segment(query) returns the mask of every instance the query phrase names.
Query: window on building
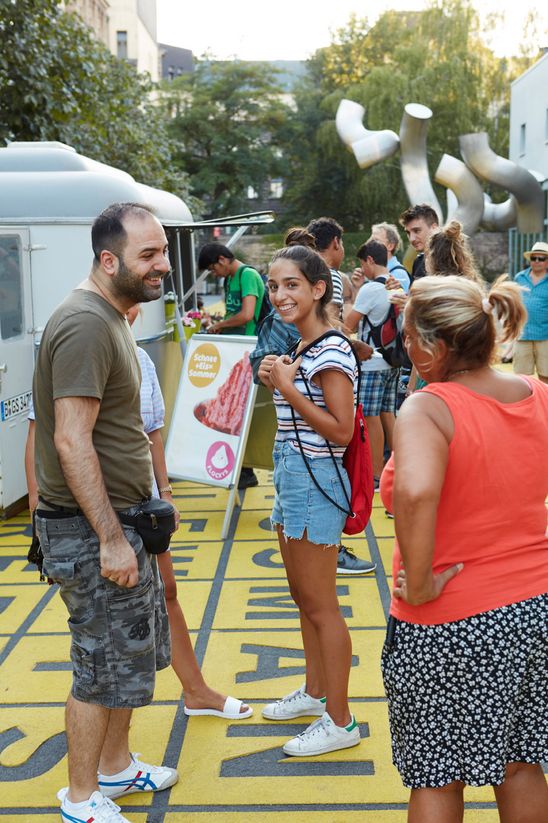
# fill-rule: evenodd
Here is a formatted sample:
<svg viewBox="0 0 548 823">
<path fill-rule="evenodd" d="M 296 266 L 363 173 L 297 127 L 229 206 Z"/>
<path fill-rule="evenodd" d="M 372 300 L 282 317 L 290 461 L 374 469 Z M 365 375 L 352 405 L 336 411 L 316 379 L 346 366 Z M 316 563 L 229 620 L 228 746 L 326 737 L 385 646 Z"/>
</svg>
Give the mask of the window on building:
<svg viewBox="0 0 548 823">
<path fill-rule="evenodd" d="M 128 42 L 127 31 L 123 31 L 119 30 L 117 33 L 117 57 L 120 59 L 127 59 L 128 55 Z"/>
<path fill-rule="evenodd" d="M 250 200 L 254 199 L 258 199 L 259 196 L 257 191 L 251 186 L 248 186 L 247 191 L 247 198 Z"/>
<path fill-rule="evenodd" d="M 281 179 L 275 179 L 270 181 L 270 199 L 281 199 L 283 195 L 283 184 Z"/>
<path fill-rule="evenodd" d="M 526 125 L 524 122 L 520 127 L 519 148 L 519 152 L 520 156 L 525 155 L 526 147 Z"/>
</svg>

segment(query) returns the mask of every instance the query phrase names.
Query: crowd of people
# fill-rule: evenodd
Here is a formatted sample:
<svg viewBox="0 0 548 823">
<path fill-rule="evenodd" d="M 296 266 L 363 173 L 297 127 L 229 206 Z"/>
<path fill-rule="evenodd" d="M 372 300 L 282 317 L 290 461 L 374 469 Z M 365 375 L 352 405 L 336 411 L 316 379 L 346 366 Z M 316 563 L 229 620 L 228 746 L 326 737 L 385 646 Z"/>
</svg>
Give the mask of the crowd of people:
<svg viewBox="0 0 548 823">
<path fill-rule="evenodd" d="M 358 251 L 358 267 L 348 276 L 341 272 L 345 254 L 342 226 L 325 216 L 290 230 L 271 262 L 266 281 L 219 242 L 202 247 L 197 264 L 225 280 L 226 316 L 210 328 L 211 333 L 258 334 L 252 361 L 254 379 L 271 390 L 278 423 L 273 450 L 275 495 L 272 516 L 292 598 L 298 607 L 306 668 L 304 685 L 261 709 L 271 722 L 313 717 L 311 725 L 282 746 L 288 757 L 311 757 L 359 745 L 361 731 L 347 701 L 352 641 L 337 600 L 336 574 L 374 571 L 340 544 L 351 486 L 341 458 L 353 434 L 356 403 L 363 403 L 375 479 L 388 515 L 395 518 L 392 603 L 381 663 L 388 705 L 394 762 L 410 792 L 409 823 L 462 822 L 464 786 L 493 785 L 502 823 L 540 823 L 548 818 L 548 791 L 540 763 L 547 759 L 546 662 L 546 575 L 548 568 L 545 501 L 548 491 L 547 243 L 538 242 L 525 256 L 530 266 L 512 282 L 503 276 L 489 288 L 479 274 L 459 222 L 441 226 L 431 207 L 420 203 L 401 214 L 400 225 L 417 254 L 410 272 L 399 262 L 400 234 L 395 224 L 377 223 Z M 166 233 L 150 211 L 134 204 L 115 204 L 99 215 L 92 228 L 93 265 L 89 276 L 55 311 L 44 330 L 33 386 L 35 413 L 27 453 L 30 499 L 46 575 L 57 583 L 69 614 L 73 683 L 66 710 L 69 786 L 58 793 L 64 822 L 128 823 L 114 799 L 129 792 L 162 791 L 178 781 L 175 769 L 144 763 L 128 750 L 131 711 L 152 701 L 155 671 L 172 664 L 183 686 L 186 714 L 245 719 L 253 709 L 208 687 L 200 673 L 176 591 L 169 551 L 154 554 L 142 525 L 144 501 L 159 500 L 158 517 L 173 503 L 162 444 L 163 406 L 152 361 L 135 344 L 129 325 L 140 303 L 159 299 L 168 265 Z M 405 354 L 395 362 L 374 334 L 393 315 Z M 498 345 L 516 340 L 515 375 L 493 367 Z M 265 292 L 272 310 L 265 315 Z"/>
</svg>

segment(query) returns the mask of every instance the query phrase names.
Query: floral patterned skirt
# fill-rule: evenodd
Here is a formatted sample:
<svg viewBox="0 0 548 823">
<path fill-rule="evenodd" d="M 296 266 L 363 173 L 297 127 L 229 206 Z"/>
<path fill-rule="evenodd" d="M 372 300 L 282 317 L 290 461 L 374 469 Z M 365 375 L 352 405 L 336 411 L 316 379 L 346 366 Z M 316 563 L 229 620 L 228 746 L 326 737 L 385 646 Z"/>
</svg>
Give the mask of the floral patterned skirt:
<svg viewBox="0 0 548 823">
<path fill-rule="evenodd" d="M 506 764 L 512 762 L 537 763 L 548 758 L 547 621 L 548 596 L 543 595 L 454 622 L 437 625 L 422 625 L 396 621 L 393 637 L 387 637 L 382 655 L 382 671 L 388 700 L 393 759 L 405 785 L 410 788 L 441 787 L 453 781 L 462 781 L 470 786 L 499 785 L 504 781 Z"/>
</svg>

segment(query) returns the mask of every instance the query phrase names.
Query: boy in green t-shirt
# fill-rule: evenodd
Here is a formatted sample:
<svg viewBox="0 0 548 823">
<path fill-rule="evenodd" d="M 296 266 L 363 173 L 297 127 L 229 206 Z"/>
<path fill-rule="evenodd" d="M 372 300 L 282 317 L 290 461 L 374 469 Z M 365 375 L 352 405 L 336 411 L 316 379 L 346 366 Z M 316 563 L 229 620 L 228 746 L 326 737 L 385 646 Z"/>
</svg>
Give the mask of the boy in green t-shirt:
<svg viewBox="0 0 548 823">
<path fill-rule="evenodd" d="M 220 243 L 212 242 L 203 246 L 200 251 L 197 265 L 200 270 L 208 269 L 215 277 L 225 277 L 225 295 L 226 313 L 224 319 L 209 327 L 208 332 L 250 335 L 255 335 L 258 320 L 265 291 L 265 285 L 259 273 L 253 268 L 236 259 L 230 249 Z"/>
</svg>

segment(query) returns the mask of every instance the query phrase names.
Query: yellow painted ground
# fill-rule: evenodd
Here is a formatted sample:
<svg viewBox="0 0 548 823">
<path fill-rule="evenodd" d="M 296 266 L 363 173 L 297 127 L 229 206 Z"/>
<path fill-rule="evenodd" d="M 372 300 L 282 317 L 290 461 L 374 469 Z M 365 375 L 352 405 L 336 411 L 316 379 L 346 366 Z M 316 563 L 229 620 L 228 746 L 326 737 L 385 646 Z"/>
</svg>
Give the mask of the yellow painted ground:
<svg viewBox="0 0 548 823">
<path fill-rule="evenodd" d="M 350 682 L 351 706 L 363 730 L 361 746 L 323 758 L 287 759 L 279 747 L 290 734 L 286 726 L 262 720 L 260 706 L 302 685 L 303 661 L 296 610 L 290 598 L 274 535 L 268 530 L 272 490 L 267 472 L 259 472 L 261 485 L 246 492 L 243 511 L 234 517 L 230 538 L 223 543 L 220 536 L 228 492 L 187 483 L 175 484 L 182 521 L 172 547 L 180 599 L 207 679 L 219 689 L 246 700 L 256 709 L 253 718 L 236 724 L 213 718 L 185 718 L 182 712 L 180 684 L 171 669 L 159 674 L 154 704 L 133 714 L 132 745 L 149 762 L 165 762 L 180 769 L 180 781 L 172 790 L 153 797 L 130 796 L 121 803 L 133 823 L 243 823 L 249 821 L 291 823 L 405 823 L 406 793 L 391 762 L 387 715 L 379 667 L 390 581 L 390 558 L 393 527 L 377 500 L 370 539 L 353 538 L 346 541 L 359 556 L 378 561 L 377 577 L 338 578 L 340 601 L 352 633 L 354 661 Z M 36 570 L 25 563 L 30 533 L 28 515 L 0 523 L 0 816 L 10 821 L 58 822 L 56 791 L 67 783 L 62 707 L 70 686 L 69 643 L 64 607 L 55 589 L 39 582 Z M 493 823 L 498 819 L 489 789 L 468 791 L 465 823 Z M 292 730 L 307 725 L 304 720 L 290 724 Z"/>
</svg>

